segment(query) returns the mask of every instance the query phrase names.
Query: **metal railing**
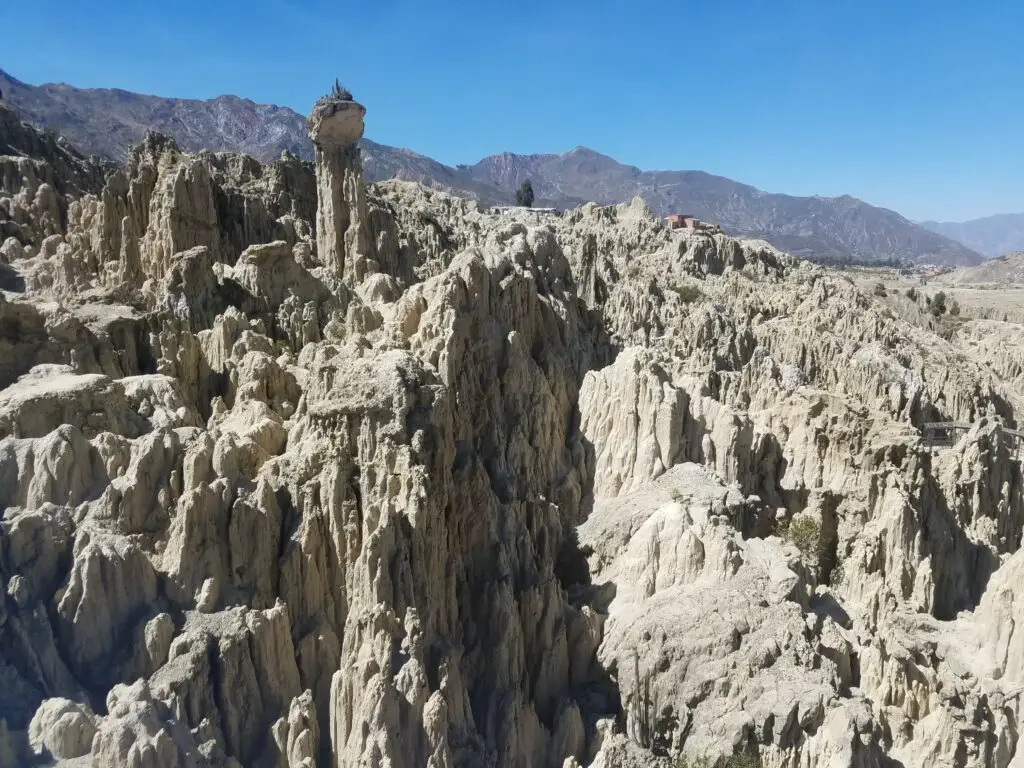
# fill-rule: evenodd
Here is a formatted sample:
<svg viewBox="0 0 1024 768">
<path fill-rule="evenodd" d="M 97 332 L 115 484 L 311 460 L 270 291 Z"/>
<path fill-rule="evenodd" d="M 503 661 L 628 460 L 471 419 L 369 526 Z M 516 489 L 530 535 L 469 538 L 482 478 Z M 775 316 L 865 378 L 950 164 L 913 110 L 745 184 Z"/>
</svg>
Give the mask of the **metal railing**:
<svg viewBox="0 0 1024 768">
<path fill-rule="evenodd" d="M 933 422 L 922 424 L 921 430 L 925 443 L 934 447 L 951 447 L 961 435 L 957 433 L 965 433 L 975 425 L 970 422 Z M 1000 426 L 1000 431 L 1016 440 L 1018 447 L 1024 443 L 1024 431 Z"/>
</svg>

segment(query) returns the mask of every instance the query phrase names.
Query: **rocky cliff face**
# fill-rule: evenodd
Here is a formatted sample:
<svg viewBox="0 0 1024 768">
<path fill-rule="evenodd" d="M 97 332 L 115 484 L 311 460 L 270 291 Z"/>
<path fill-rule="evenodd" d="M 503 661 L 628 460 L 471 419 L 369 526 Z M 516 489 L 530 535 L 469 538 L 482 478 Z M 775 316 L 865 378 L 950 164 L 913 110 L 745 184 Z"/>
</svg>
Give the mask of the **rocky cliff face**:
<svg viewBox="0 0 1024 768">
<path fill-rule="evenodd" d="M 364 187 L 358 176 L 362 109 L 352 102 L 318 104 L 308 124 L 319 151 L 315 168 L 292 159 L 265 166 L 236 155 L 186 152 L 156 136 L 135 149 L 124 170 L 68 173 L 20 127 L 8 133 L 0 207 L 4 285 L 0 300 L 0 584 L 0 766 L 52 761 L 101 766 L 613 766 L 695 764 L 786 766 L 1011 766 L 1020 763 L 1017 617 L 1024 502 L 1014 426 L 1024 403 L 1018 368 L 998 345 L 944 339 L 902 320 L 843 280 L 753 240 L 666 231 L 641 201 L 605 208 L 589 204 L 560 216 L 483 213 L 475 203 L 402 181 Z M 951 449 L 923 445 L 918 425 L 955 419 L 974 425 Z"/>
</svg>

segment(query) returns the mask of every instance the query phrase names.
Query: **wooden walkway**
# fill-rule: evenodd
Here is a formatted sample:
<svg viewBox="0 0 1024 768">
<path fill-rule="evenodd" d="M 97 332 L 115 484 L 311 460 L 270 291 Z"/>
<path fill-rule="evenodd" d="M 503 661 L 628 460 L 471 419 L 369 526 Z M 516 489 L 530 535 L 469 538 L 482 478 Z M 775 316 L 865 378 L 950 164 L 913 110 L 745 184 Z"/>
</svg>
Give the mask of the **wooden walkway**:
<svg viewBox="0 0 1024 768">
<path fill-rule="evenodd" d="M 922 424 L 921 430 L 926 444 L 936 447 L 950 447 L 965 433 L 975 425 L 970 422 L 935 422 Z M 1018 447 L 1024 444 L 1024 431 L 1000 426 L 1000 431 L 1014 438 Z"/>
</svg>

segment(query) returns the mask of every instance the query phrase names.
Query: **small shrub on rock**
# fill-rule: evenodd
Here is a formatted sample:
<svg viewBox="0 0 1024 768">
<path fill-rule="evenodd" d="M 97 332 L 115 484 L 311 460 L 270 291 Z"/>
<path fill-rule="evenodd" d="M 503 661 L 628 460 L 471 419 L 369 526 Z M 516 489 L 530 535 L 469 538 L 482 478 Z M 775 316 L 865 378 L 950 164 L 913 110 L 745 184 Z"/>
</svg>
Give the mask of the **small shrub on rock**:
<svg viewBox="0 0 1024 768">
<path fill-rule="evenodd" d="M 814 517 L 803 515 L 795 517 L 790 521 L 779 526 L 778 532 L 780 536 L 788 541 L 798 548 L 806 560 L 812 560 L 816 558 L 818 552 L 820 533 L 820 524 Z"/>
<path fill-rule="evenodd" d="M 716 760 L 707 756 L 693 757 L 680 756 L 676 759 L 675 768 L 762 768 L 762 763 L 758 755 L 750 753 L 742 753 Z"/>
<path fill-rule="evenodd" d="M 684 283 L 672 285 L 672 289 L 683 303 L 692 303 L 700 300 L 704 296 L 703 292 L 699 286 L 692 284 Z"/>
</svg>

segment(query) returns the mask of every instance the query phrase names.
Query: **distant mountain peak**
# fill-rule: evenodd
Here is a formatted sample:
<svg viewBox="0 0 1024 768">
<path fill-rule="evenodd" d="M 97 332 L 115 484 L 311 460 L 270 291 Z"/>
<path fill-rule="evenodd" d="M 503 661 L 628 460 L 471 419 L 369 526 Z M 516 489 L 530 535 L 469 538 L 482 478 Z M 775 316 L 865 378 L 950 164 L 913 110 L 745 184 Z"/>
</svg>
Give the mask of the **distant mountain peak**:
<svg viewBox="0 0 1024 768">
<path fill-rule="evenodd" d="M 940 234 L 957 240 L 987 256 L 994 257 L 1009 253 L 1024 251 L 1024 213 L 1017 214 L 998 214 L 964 222 L 944 222 L 928 221 L 922 222 L 921 226 Z"/>
<path fill-rule="evenodd" d="M 609 161 L 617 164 L 622 165 L 618 160 L 608 155 L 588 147 L 580 145 L 576 147 L 564 156 L 569 156 L 582 157 L 590 159 Z"/>
</svg>

